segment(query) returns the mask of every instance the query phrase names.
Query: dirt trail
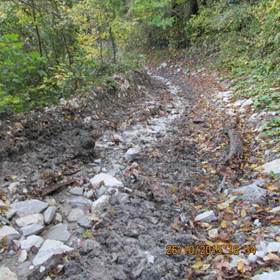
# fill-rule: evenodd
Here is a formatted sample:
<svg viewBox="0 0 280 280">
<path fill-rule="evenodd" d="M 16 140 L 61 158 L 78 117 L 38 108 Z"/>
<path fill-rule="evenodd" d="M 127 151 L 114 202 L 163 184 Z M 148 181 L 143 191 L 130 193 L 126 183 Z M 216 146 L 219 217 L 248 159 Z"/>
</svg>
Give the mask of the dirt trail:
<svg viewBox="0 0 280 280">
<path fill-rule="evenodd" d="M 65 258 L 59 258 L 58 262 L 65 264 L 58 269 L 57 261 L 45 263 L 36 267 L 34 260 L 43 248 L 28 252 L 28 256 L 18 265 L 18 256 L 21 252 L 17 245 L 8 251 L 3 251 L 5 255 L 0 261 L 16 273 L 20 279 L 41 279 L 51 270 L 56 279 L 129 280 L 137 279 L 146 280 L 171 280 L 188 278 L 199 279 L 243 279 L 234 267 L 226 266 L 226 274 L 223 265 L 217 270 L 216 264 L 226 264 L 222 256 L 212 256 L 197 258 L 191 254 L 166 256 L 166 246 L 173 244 L 186 246 L 217 239 L 224 242 L 234 242 L 245 245 L 247 233 L 236 231 L 230 226 L 222 228 L 218 236 L 208 236 L 208 230 L 217 228 L 225 218 L 228 222 L 236 218 L 232 214 L 217 211 L 217 204 L 225 202 L 226 196 L 219 194 L 218 189 L 222 178 L 226 176 L 226 184 L 240 184 L 252 178 L 241 169 L 239 160 L 233 160 L 230 167 L 223 165 L 221 160 L 225 154 L 229 143 L 223 129 L 226 119 L 215 104 L 208 104 L 208 99 L 198 90 L 193 90 L 192 81 L 187 79 L 181 65 L 162 65 L 149 69 L 152 80 L 137 86 L 141 94 L 130 99 L 128 103 L 110 112 L 99 126 L 100 121 L 91 115 L 90 107 L 80 113 L 82 119 L 75 120 L 54 135 L 50 135 L 51 151 L 45 135 L 41 135 L 44 141 L 33 139 L 32 148 L 22 151 L 23 157 L 20 161 L 18 154 L 2 163 L 2 172 L 5 178 L 3 198 L 7 195 L 9 200 L 13 196 L 22 201 L 36 197 L 54 207 L 56 213 L 48 224 L 44 224 L 43 229 L 37 232 L 43 238 L 61 241 L 75 250 Z M 36 192 L 36 188 L 47 189 L 60 182 L 65 182 L 61 189 L 45 197 L 40 197 L 43 192 Z M 199 222 L 195 221 L 195 216 L 207 210 L 216 210 L 208 218 Z M 20 232 L 18 220 L 9 218 L 8 224 L 14 226 Z M 10 180 L 17 174 L 18 185 L 11 187 Z M 36 158 L 36 144 L 39 157 L 46 156 L 45 160 Z M 248 153 L 248 144 L 244 142 L 244 152 Z M 52 255 L 51 260 L 56 260 L 55 255 L 62 256 L 60 252 Z M 63 146 L 61 142 L 68 137 L 68 144 Z M 60 229 L 53 230 L 58 224 Z M 90 135 L 98 130 L 94 137 Z M 74 180 L 67 184 L 69 178 Z M 72 108 L 67 115 L 76 109 Z"/>
</svg>

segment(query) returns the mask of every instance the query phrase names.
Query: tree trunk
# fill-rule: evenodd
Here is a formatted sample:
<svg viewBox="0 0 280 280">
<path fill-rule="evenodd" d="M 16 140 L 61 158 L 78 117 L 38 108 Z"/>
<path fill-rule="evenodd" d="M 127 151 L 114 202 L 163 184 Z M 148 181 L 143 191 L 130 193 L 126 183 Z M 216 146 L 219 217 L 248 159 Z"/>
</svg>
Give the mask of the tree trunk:
<svg viewBox="0 0 280 280">
<path fill-rule="evenodd" d="M 190 0 L 190 15 L 195 15 L 197 14 L 199 9 L 197 0 Z"/>
<path fill-rule="evenodd" d="M 41 58 L 43 56 L 42 43 L 40 33 L 39 26 L 38 28 L 36 16 L 35 5 L 34 0 L 31 1 L 32 7 L 32 12 L 33 22 L 35 26 L 36 33 L 38 44 L 38 46 Z"/>
<path fill-rule="evenodd" d="M 117 59 L 117 48 L 115 40 L 111 27 L 109 29 L 109 33 L 112 46 L 113 57 L 113 61 L 116 65 Z"/>
</svg>

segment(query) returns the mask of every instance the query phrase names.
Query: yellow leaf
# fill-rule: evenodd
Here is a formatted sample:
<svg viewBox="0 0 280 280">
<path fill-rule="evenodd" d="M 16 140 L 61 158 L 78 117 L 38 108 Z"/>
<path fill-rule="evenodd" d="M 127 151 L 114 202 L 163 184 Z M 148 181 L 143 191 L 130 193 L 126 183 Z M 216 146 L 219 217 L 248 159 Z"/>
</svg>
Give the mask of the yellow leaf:
<svg viewBox="0 0 280 280">
<path fill-rule="evenodd" d="M 242 209 L 240 214 L 241 214 L 242 219 L 243 218 L 246 217 L 247 214 L 245 209 Z"/>
<path fill-rule="evenodd" d="M 203 267 L 203 263 L 201 261 L 197 261 L 193 266 L 192 264 L 192 268 L 196 269 L 194 270 L 199 270 Z"/>
<path fill-rule="evenodd" d="M 270 253 L 262 258 L 264 259 L 262 260 L 267 261 L 274 261 L 279 262 L 280 261 L 280 257 L 272 253 Z"/>
<path fill-rule="evenodd" d="M 237 265 L 237 269 L 240 273 L 244 273 L 245 271 L 245 266 L 243 260 L 239 260 Z"/>
<path fill-rule="evenodd" d="M 227 222 L 224 220 L 223 220 L 220 225 L 220 227 L 224 229 L 227 228 Z"/>
</svg>

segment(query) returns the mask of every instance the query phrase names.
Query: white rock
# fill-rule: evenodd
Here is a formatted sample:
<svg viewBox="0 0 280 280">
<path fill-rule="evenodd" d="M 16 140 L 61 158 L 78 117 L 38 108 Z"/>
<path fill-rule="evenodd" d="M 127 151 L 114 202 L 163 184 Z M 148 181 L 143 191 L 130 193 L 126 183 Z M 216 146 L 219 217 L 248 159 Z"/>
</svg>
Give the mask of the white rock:
<svg viewBox="0 0 280 280">
<path fill-rule="evenodd" d="M 19 227 L 24 227 L 33 224 L 44 224 L 43 214 L 33 214 L 31 215 L 26 216 L 16 219 L 15 222 Z"/>
<path fill-rule="evenodd" d="M 141 148 L 137 146 L 132 148 L 131 148 L 126 152 L 124 156 L 127 161 L 132 161 L 136 159 L 136 158 L 140 153 L 141 152 Z"/>
<path fill-rule="evenodd" d="M 65 242 L 69 240 L 70 236 L 70 231 L 69 233 L 68 228 L 66 224 L 64 224 L 60 223 L 50 228 L 46 235 L 46 238 L 50 240 L 54 240 L 61 241 Z"/>
<path fill-rule="evenodd" d="M 32 236 L 28 236 L 27 239 L 20 241 L 20 245 L 21 249 L 28 251 L 33 247 L 40 248 L 44 241 L 45 240 L 41 237 L 36 235 L 30 235 Z"/>
<path fill-rule="evenodd" d="M 272 172 L 276 174 L 280 174 L 280 159 L 275 159 L 277 160 L 274 160 L 263 165 L 264 171 L 264 172 L 268 174 Z"/>
<path fill-rule="evenodd" d="M 83 216 L 84 216 L 84 211 L 82 209 L 78 208 L 73 208 L 75 209 L 72 209 L 67 218 L 68 221 L 71 222 L 75 222 L 80 218 Z"/>
<path fill-rule="evenodd" d="M 212 210 L 208 211 L 207 211 L 200 214 L 195 217 L 195 221 L 208 222 L 216 221 L 217 219 L 216 215 L 215 214 Z"/>
<path fill-rule="evenodd" d="M 273 272 L 267 272 L 257 275 L 252 278 L 252 280 L 279 280 L 280 278 L 280 271 L 277 271 Z"/>
<path fill-rule="evenodd" d="M 101 183 L 102 184 L 107 187 L 123 187 L 123 183 L 111 175 L 106 173 L 102 173 L 95 175 L 91 180 L 90 178 L 90 182 L 93 187 L 96 188 L 100 187 Z"/>
<path fill-rule="evenodd" d="M 46 267 L 44 266 L 40 266 L 39 270 L 41 274 L 42 273 L 46 270 Z"/>
<path fill-rule="evenodd" d="M 269 242 L 266 248 L 265 249 L 267 253 L 276 252 L 280 253 L 280 242 Z"/>
<path fill-rule="evenodd" d="M 276 207 L 270 210 L 269 212 L 272 213 L 276 213 L 280 212 L 280 206 Z"/>
<path fill-rule="evenodd" d="M 67 202 L 73 207 L 90 207 L 92 203 L 92 201 L 84 197 L 82 197 L 78 196 L 80 197 L 75 197 L 73 198 L 68 200 Z"/>
<path fill-rule="evenodd" d="M 243 186 L 239 188 L 233 190 L 234 193 L 243 195 L 240 197 L 244 200 L 247 200 L 253 202 L 258 202 L 262 200 L 266 195 L 267 194 L 267 190 L 259 187 L 257 186 L 263 184 L 263 181 L 257 181 L 254 183 L 249 185 Z"/>
<path fill-rule="evenodd" d="M 84 196 L 88 198 L 92 198 L 94 194 L 94 191 L 92 190 L 90 190 L 86 192 L 85 191 Z"/>
<path fill-rule="evenodd" d="M 38 266 L 43 264 L 55 255 L 63 254 L 64 253 L 70 252 L 74 249 L 70 247 L 65 245 L 60 241 L 52 240 L 46 240 L 43 244 L 36 256 L 35 256 L 33 260 L 33 264 L 34 266 Z"/>
<path fill-rule="evenodd" d="M 56 213 L 55 216 L 55 222 L 58 223 L 62 223 L 63 219 L 61 214 L 60 213 Z"/>
<path fill-rule="evenodd" d="M 55 206 L 51 206 L 47 208 L 44 212 L 44 220 L 46 224 L 50 224 L 52 221 L 55 215 L 56 211 L 57 208 Z"/>
<path fill-rule="evenodd" d="M 18 258 L 18 262 L 21 263 L 25 262 L 27 258 L 27 251 L 25 250 L 21 250 L 20 254 Z"/>
<path fill-rule="evenodd" d="M 0 240 L 4 238 L 4 237 L 8 237 L 9 240 L 18 239 L 20 236 L 19 232 L 16 231 L 13 227 L 9 226 L 2 226 L 4 227 L 0 228 Z"/>
<path fill-rule="evenodd" d="M 11 208 L 13 208 L 16 212 L 17 215 L 21 217 L 33 214 L 39 213 L 46 209 L 48 206 L 48 204 L 38 200 L 32 199 L 30 200 L 22 201 L 11 204 Z"/>
<path fill-rule="evenodd" d="M 4 266 L 1 266 L 0 269 L 0 280 L 17 280 L 17 276 L 14 272 L 10 271 L 10 269 Z"/>
<path fill-rule="evenodd" d="M 215 228 L 208 231 L 208 233 L 209 237 L 213 239 L 217 238 L 218 234 L 218 229 Z"/>
<path fill-rule="evenodd" d="M 73 187 L 75 188 L 71 188 L 69 191 L 70 194 L 71 192 L 71 194 L 80 196 L 83 195 L 84 189 L 85 188 L 79 187 Z"/>
<path fill-rule="evenodd" d="M 257 260 L 257 256 L 254 254 L 250 253 L 248 257 L 248 261 L 251 263 L 255 263 Z"/>
<path fill-rule="evenodd" d="M 15 209 L 10 208 L 5 214 L 7 219 L 9 219 L 9 220 L 13 218 L 14 217 L 16 213 Z"/>
<path fill-rule="evenodd" d="M 108 195 L 102 195 L 102 196 L 92 203 L 91 210 L 92 213 L 95 213 L 100 214 L 108 207 L 110 199 L 110 196 Z"/>
<path fill-rule="evenodd" d="M 39 233 L 43 231 L 44 227 L 44 225 L 40 224 L 31 224 L 33 225 L 29 225 L 21 228 L 21 230 L 24 236 L 34 235 Z"/>
<path fill-rule="evenodd" d="M 11 194 L 15 194 L 16 193 L 18 188 L 20 184 L 20 182 L 14 182 L 10 184 L 8 188 L 8 189 Z"/>
</svg>

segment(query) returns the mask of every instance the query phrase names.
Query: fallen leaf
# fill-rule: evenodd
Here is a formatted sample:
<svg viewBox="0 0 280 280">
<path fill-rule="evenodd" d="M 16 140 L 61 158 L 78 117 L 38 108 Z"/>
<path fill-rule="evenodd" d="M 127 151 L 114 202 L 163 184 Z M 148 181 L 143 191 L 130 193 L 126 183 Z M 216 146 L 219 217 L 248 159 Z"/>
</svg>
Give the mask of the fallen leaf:
<svg viewBox="0 0 280 280">
<path fill-rule="evenodd" d="M 220 225 L 220 227 L 224 229 L 227 228 L 228 225 L 226 221 L 224 220 L 223 220 Z"/>
<path fill-rule="evenodd" d="M 245 209 L 242 209 L 240 214 L 242 218 L 246 217 L 247 214 Z"/>
</svg>

